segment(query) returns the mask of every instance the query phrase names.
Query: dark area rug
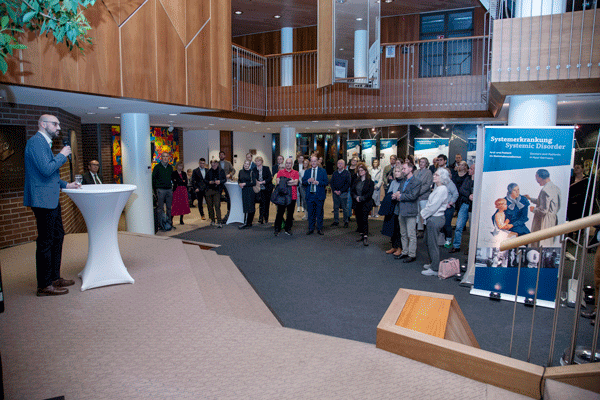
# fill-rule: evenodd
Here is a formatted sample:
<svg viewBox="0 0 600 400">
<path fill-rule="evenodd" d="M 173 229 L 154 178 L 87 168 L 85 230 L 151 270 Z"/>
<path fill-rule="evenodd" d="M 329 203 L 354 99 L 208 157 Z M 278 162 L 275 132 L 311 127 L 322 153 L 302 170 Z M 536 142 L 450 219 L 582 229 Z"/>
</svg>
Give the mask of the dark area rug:
<svg viewBox="0 0 600 400">
<path fill-rule="evenodd" d="M 418 240 L 417 261 L 406 264 L 383 252 L 390 247 L 389 237 L 380 235 L 382 220 L 370 220 L 369 247 L 357 242 L 356 223 L 351 221 L 349 228 L 329 227 L 333 219 L 325 219 L 325 236 L 306 235 L 307 221 L 294 221 L 293 236 L 288 236 L 282 232 L 274 237 L 272 224 L 266 225 L 255 224 L 248 230 L 238 230 L 238 224 L 227 225 L 222 229 L 207 227 L 180 234 L 176 238 L 220 244 L 217 253 L 229 256 L 285 327 L 375 344 L 377 326 L 399 288 L 406 288 L 454 295 L 482 349 L 509 356 L 514 303 L 506 301 L 495 302 L 486 298 L 469 294 L 469 288 L 462 287 L 452 278 L 445 280 L 421 275 L 422 265 L 429 262 L 424 241 Z M 535 327 L 533 333 L 531 362 L 543 365 L 547 364 L 554 310 L 538 307 L 535 310 Z M 533 309 L 517 303 L 512 353 L 513 357 L 527 361 Z M 555 366 L 570 341 L 573 319 L 573 308 L 560 308 L 554 360 Z M 591 337 L 592 328 L 587 320 L 581 319 L 580 341 Z M 456 256 L 441 247 L 441 259 Z M 457 252 L 462 264 L 466 264 L 467 256 Z M 468 233 L 463 236 L 464 250 L 468 241 Z"/>
</svg>

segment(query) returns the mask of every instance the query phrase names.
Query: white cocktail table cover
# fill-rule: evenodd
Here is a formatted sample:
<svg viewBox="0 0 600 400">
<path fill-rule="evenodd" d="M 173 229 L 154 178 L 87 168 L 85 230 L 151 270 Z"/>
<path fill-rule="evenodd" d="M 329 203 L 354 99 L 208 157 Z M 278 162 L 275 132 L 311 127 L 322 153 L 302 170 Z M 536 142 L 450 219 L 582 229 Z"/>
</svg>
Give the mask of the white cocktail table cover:
<svg viewBox="0 0 600 400">
<path fill-rule="evenodd" d="M 81 212 L 87 225 L 89 247 L 86 265 L 79 275 L 82 280 L 82 291 L 87 289 L 110 285 L 126 283 L 134 283 L 134 279 L 130 275 L 121 258 L 118 243 L 118 225 L 121 214 L 131 194 L 137 187 L 133 185 L 115 184 L 103 184 L 99 185 L 84 185 L 79 189 L 62 189 L 75 203 Z"/>
<path fill-rule="evenodd" d="M 242 201 L 242 190 L 237 182 L 226 182 L 225 187 L 228 192 L 230 200 L 230 209 L 229 216 L 227 220 L 227 224 L 236 223 L 244 223 L 244 217 Z"/>
</svg>

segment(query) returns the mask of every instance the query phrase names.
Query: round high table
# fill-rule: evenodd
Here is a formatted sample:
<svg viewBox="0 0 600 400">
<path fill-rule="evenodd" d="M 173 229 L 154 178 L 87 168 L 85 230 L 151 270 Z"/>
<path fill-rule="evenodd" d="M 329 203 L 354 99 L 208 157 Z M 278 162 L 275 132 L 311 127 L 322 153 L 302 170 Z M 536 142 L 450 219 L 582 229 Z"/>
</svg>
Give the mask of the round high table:
<svg viewBox="0 0 600 400">
<path fill-rule="evenodd" d="M 230 209 L 229 216 L 227 220 L 227 224 L 239 222 L 240 223 L 244 223 L 244 217 L 242 201 L 242 190 L 237 182 L 226 182 L 225 185 L 226 189 L 228 192 L 230 200 Z"/>
<path fill-rule="evenodd" d="M 84 268 L 79 274 L 82 280 L 82 291 L 93 288 L 110 285 L 126 283 L 134 283 L 134 279 L 130 275 L 122 260 L 118 244 L 118 225 L 121 214 L 131 194 L 137 187 L 133 185 L 113 184 L 101 184 L 99 185 L 84 185 L 79 189 L 62 189 L 73 201 L 81 212 L 87 225 L 89 246 L 87 262 Z"/>
</svg>

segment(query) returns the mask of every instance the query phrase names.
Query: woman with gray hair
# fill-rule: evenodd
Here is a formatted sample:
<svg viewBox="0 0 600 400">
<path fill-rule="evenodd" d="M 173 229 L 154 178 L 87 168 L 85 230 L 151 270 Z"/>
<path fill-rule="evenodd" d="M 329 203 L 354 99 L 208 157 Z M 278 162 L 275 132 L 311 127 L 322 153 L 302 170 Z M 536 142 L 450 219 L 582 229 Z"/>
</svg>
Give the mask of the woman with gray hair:
<svg viewBox="0 0 600 400">
<path fill-rule="evenodd" d="M 421 216 L 426 222 L 427 227 L 426 232 L 426 242 L 430 259 L 430 264 L 424 264 L 422 274 L 428 276 L 437 276 L 439 267 L 440 257 L 438 243 L 438 236 L 445 222 L 444 214 L 448 205 L 448 191 L 447 186 L 451 181 L 449 172 L 444 168 L 439 168 L 433 175 L 433 181 L 435 188 L 430 194 L 426 205 L 421 211 Z"/>
<path fill-rule="evenodd" d="M 507 210 L 504 211 L 506 217 L 513 226 L 509 230 L 516 233 L 520 236 L 526 234 L 530 233 L 530 231 L 525 224 L 528 220 L 528 210 L 530 203 L 526 197 L 520 195 L 520 189 L 517 183 L 510 183 L 507 187 L 507 194 L 505 198 L 507 202 Z"/>
</svg>

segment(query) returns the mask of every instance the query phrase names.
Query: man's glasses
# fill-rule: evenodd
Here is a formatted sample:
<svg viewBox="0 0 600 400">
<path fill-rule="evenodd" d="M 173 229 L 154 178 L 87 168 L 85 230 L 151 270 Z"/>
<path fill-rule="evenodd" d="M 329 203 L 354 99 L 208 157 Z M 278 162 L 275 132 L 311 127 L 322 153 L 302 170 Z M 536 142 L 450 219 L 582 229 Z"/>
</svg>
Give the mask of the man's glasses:
<svg viewBox="0 0 600 400">
<path fill-rule="evenodd" d="M 50 123 L 54 125 L 55 126 L 59 126 L 60 124 L 59 122 L 51 121 L 44 120 L 43 122 L 48 123 Z"/>
</svg>

